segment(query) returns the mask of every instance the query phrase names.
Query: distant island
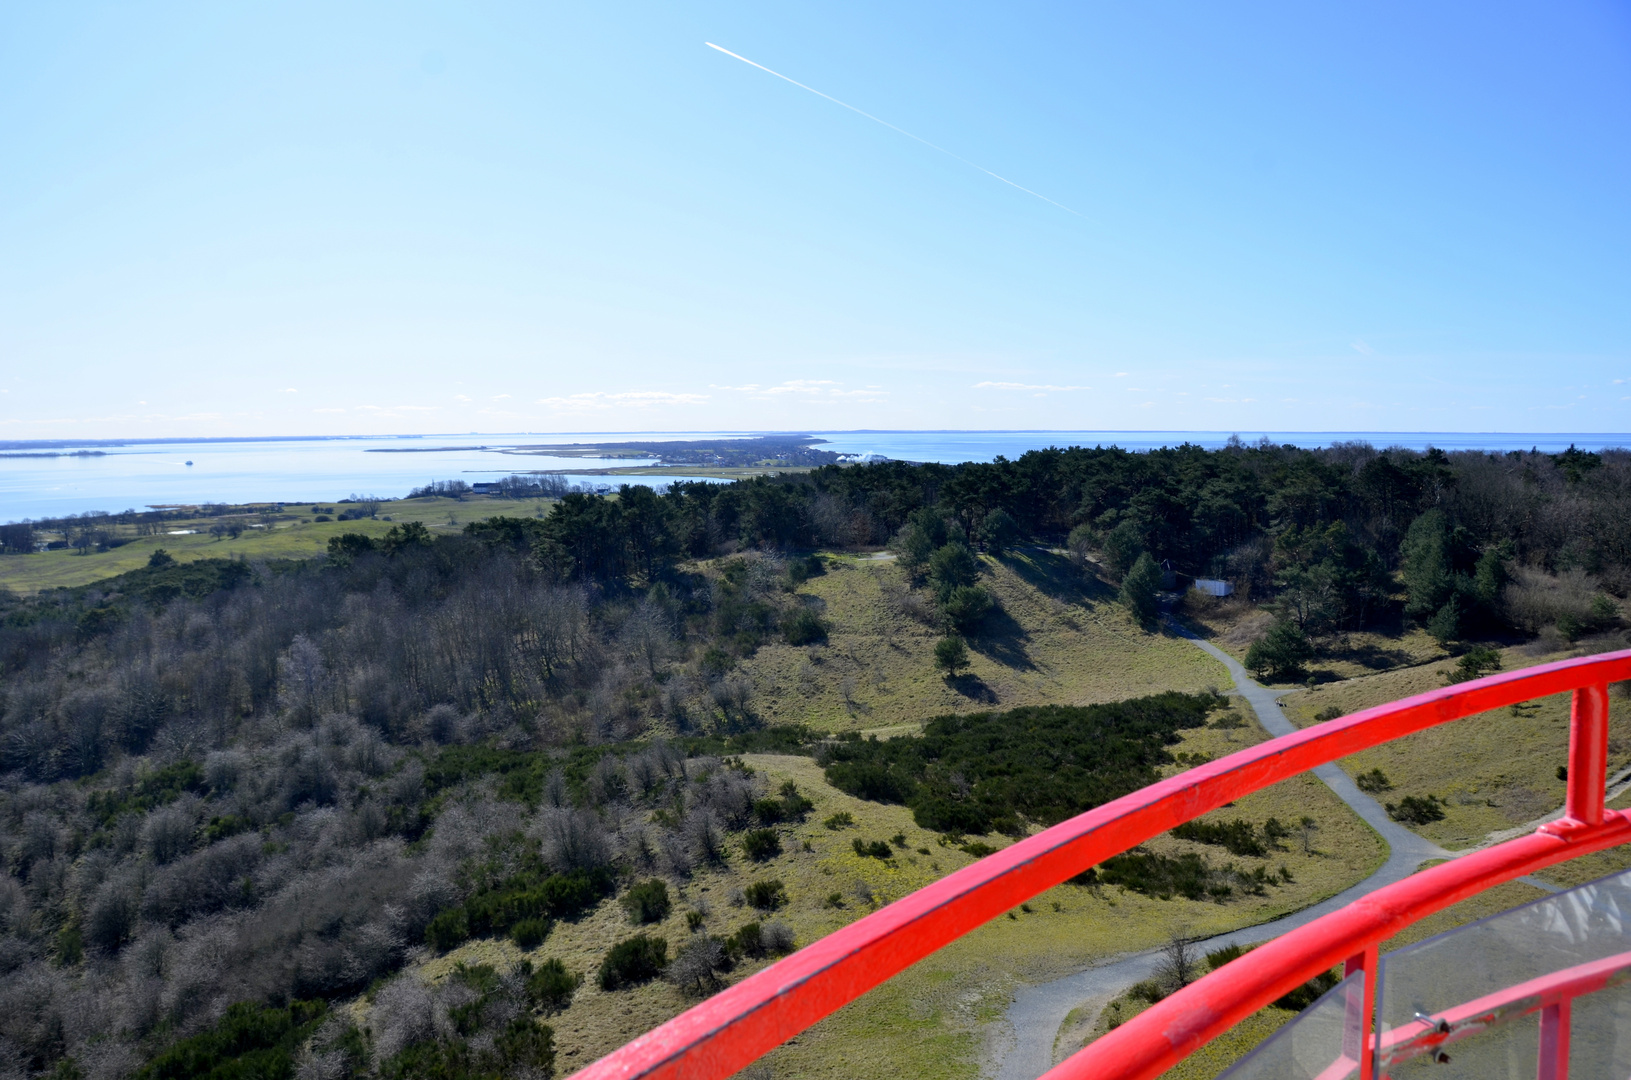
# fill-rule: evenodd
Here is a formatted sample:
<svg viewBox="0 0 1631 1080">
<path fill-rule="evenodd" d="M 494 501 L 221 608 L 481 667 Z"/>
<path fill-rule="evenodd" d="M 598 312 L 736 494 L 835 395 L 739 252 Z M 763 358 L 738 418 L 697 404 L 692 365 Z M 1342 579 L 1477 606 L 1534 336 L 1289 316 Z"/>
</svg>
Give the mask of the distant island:
<svg viewBox="0 0 1631 1080">
<path fill-rule="evenodd" d="M 662 441 L 645 441 L 495 446 L 486 445 L 371 448 L 367 453 L 415 453 L 456 450 L 490 450 L 511 455 L 577 458 L 655 458 L 660 465 L 701 465 L 719 467 L 810 467 L 838 463 L 842 458 L 835 452 L 818 449 L 813 445 L 826 441 L 812 435 L 801 434 L 783 435 L 779 434 L 739 438 Z"/>
<path fill-rule="evenodd" d="M 106 452 L 99 450 L 79 450 L 75 451 L 21 452 L 0 452 L 0 458 L 46 458 L 106 456 Z"/>
</svg>

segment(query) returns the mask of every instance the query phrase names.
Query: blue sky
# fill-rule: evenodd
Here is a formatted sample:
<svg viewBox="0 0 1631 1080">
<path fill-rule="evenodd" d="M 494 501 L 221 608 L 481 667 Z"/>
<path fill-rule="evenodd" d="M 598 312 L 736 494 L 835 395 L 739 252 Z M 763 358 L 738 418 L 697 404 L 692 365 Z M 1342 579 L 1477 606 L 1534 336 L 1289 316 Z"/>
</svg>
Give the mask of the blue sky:
<svg viewBox="0 0 1631 1080">
<path fill-rule="evenodd" d="M 1631 431 L 1631 8 L 1624 4 L 821 4 L 11 4 L 0 20 L 0 438 L 487 431 L 930 428 Z M 1056 201 L 1070 213 L 702 44 L 711 40 Z"/>
</svg>

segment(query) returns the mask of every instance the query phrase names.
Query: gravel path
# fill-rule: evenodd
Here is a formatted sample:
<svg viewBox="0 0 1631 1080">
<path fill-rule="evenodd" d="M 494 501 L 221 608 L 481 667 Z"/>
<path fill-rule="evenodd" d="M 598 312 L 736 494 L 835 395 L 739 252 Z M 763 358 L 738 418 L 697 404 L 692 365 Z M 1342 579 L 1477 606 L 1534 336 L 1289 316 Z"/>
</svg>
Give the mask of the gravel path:
<svg viewBox="0 0 1631 1080">
<path fill-rule="evenodd" d="M 1034 1080 L 1054 1064 L 1054 1041 L 1068 1014 L 1079 1007 L 1101 1008 L 1136 983 L 1152 976 L 1161 957 L 1155 950 L 1120 957 L 1047 983 L 1020 988 L 1006 1013 L 1006 1029 L 995 1047 L 993 1076 L 998 1080 Z M 1312 771 L 1387 842 L 1390 854 L 1383 866 L 1365 880 L 1322 902 L 1278 920 L 1220 935 L 1199 944 L 1203 952 L 1234 944 L 1249 945 L 1272 939 L 1412 874 L 1426 860 L 1455 857 L 1447 851 L 1394 822 L 1374 799 L 1360 790 L 1334 763 Z M 1269 734 L 1278 737 L 1295 731 L 1276 700 L 1284 692 L 1271 690 L 1256 683 L 1233 657 L 1169 621 L 1169 628 L 1225 664 L 1238 690 Z"/>
</svg>

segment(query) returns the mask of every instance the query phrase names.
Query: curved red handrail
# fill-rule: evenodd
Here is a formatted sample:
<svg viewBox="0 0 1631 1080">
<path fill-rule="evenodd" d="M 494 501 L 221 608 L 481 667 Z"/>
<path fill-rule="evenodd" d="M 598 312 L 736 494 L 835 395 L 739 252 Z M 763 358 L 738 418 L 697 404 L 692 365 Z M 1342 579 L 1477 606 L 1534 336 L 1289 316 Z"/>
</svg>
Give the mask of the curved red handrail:
<svg viewBox="0 0 1631 1080">
<path fill-rule="evenodd" d="M 1553 693 L 1575 690 L 1566 817 L 1558 826 L 1425 871 L 1269 943 L 1158 1004 L 1078 1053 L 1048 1074 L 1049 1080 L 1082 1076 L 1139 1080 L 1154 1075 L 1248 1014 L 1337 962 L 1363 955 L 1401 926 L 1483 889 L 1546 865 L 1631 839 L 1631 822 L 1618 814 L 1605 815 L 1607 683 L 1631 679 L 1631 649 L 1504 673 L 1411 697 L 1274 739 L 1151 785 L 1016 843 L 867 916 L 725 990 L 586 1067 L 575 1076 L 584 1080 L 635 1078 L 713 1080 L 733 1074 L 769 1050 L 964 933 L 1085 869 L 1218 806 L 1341 757 L 1439 724 Z"/>
</svg>

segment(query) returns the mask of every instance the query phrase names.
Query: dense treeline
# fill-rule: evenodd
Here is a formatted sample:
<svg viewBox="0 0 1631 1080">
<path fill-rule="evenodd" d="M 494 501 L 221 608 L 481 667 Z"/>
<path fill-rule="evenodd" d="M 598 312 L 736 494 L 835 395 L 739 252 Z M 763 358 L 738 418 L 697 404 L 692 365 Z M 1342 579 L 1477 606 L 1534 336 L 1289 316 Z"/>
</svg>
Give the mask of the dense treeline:
<svg viewBox="0 0 1631 1080">
<path fill-rule="evenodd" d="M 725 760 L 727 739 L 755 731 L 754 687 L 738 663 L 765 641 L 820 642 L 827 627 L 794 589 L 824 565 L 810 549 L 891 544 L 923 589 L 915 609 L 925 620 L 974 635 L 989 605 L 975 548 L 995 554 L 1024 541 L 1069 545 L 1095 571 L 1134 587 L 1164 558 L 1184 573 L 1226 576 L 1302 635 L 1409 617 L 1454 635 L 1493 625 L 1575 634 L 1610 619 L 1631 578 L 1631 455 L 1421 454 L 1350 445 L 1317 452 L 1239 444 L 1222 451 L 1049 450 L 987 465 L 875 464 L 734 483 L 622 488 L 614 498 L 567 492 L 545 519 L 493 518 L 446 537 L 404 522 L 381 538 L 338 536 L 325 558 L 299 562 L 168 559 L 97 585 L 0 603 L 0 1061 L 17 1074 L 125 1078 L 175 1042 L 248 1024 L 310 1079 L 431 1069 L 464 1076 L 510 1064 L 546 1069 L 547 1038 L 523 1024 L 588 972 L 560 973 L 548 993 L 508 973 L 470 972 L 433 993 L 397 978 L 381 989 L 372 1044 L 318 1007 L 391 977 L 414 952 L 482 933 L 546 938 L 550 927 L 655 875 L 677 880 L 702 863 L 771 850 L 779 814 L 794 812 Z M 963 829 L 1049 819 L 1134 782 L 1160 760 L 1164 721 L 1120 743 L 1132 771 L 1107 788 L 1058 790 L 1036 805 L 1007 804 L 999 778 L 924 768 L 907 794 Z M 724 939 L 698 937 L 671 961 L 685 986 L 708 987 L 729 958 L 785 948 L 786 927 L 755 923 Z M 660 965 L 653 945 L 629 945 L 630 965 Z M 1177 889 L 1244 887 L 1193 873 Z M 497 1027 L 471 1028 L 475 1001 Z M 807 735 L 755 733 L 792 747 Z"/>
</svg>

